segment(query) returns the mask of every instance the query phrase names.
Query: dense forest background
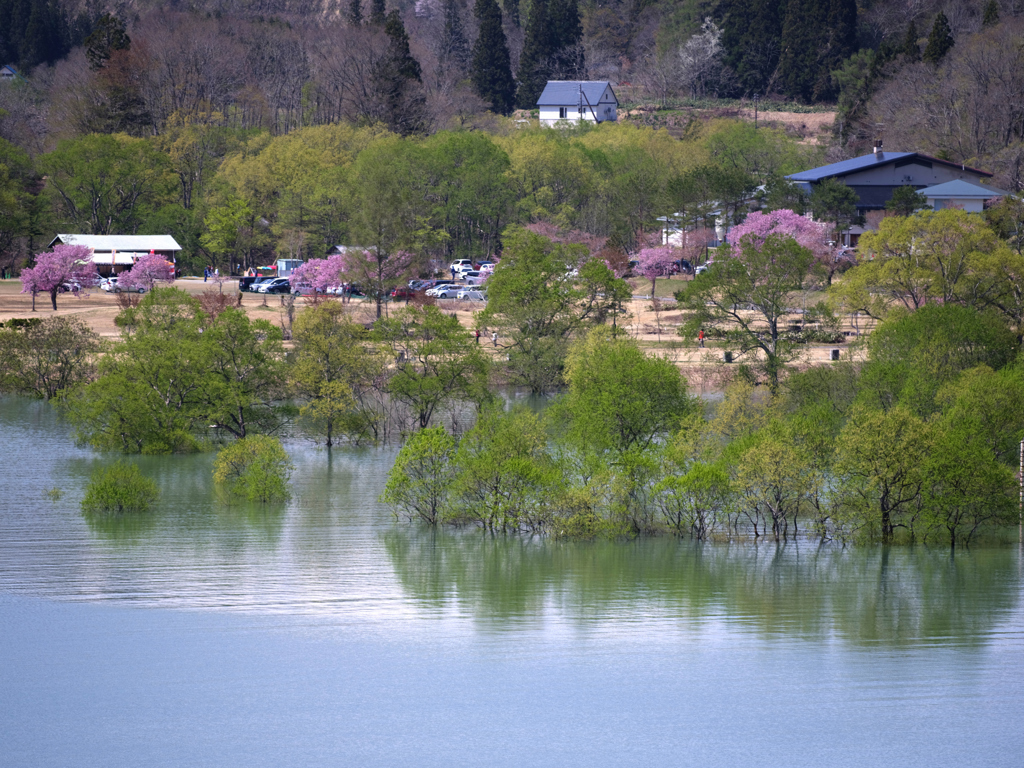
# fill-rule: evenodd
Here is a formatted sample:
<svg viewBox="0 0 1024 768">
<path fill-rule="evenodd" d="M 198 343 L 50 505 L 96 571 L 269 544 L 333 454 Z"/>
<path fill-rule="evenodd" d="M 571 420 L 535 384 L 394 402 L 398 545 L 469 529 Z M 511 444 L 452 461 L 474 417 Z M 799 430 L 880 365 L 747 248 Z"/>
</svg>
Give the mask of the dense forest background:
<svg viewBox="0 0 1024 768">
<path fill-rule="evenodd" d="M 916 150 L 995 171 L 997 185 L 1015 191 L 1024 186 L 1024 0 L 899 0 L 502 0 L 198 0 L 194 2 L 37 0 L 0 0 L 0 61 L 17 67 L 21 77 L 0 84 L 0 259 L 10 266 L 59 228 L 92 232 L 172 231 L 189 251 L 213 260 L 217 212 L 249 217 L 249 229 L 265 231 L 262 248 L 300 252 L 314 239 L 303 226 L 284 225 L 238 174 L 279 137 L 321 126 L 345 125 L 418 141 L 446 131 L 483 131 L 506 164 L 527 141 L 507 138 L 514 108 L 530 108 L 547 78 L 610 79 L 627 107 L 674 109 L 716 106 L 722 99 L 832 106 L 838 112 L 834 133 L 823 148 L 782 148 L 773 160 L 751 152 L 740 130 L 735 148 L 709 150 L 722 126 L 690 112 L 677 140 L 697 147 L 688 166 L 659 155 L 658 195 L 625 206 L 646 210 L 637 226 L 608 181 L 637 163 L 595 152 L 596 141 L 546 141 L 563 153 L 544 173 L 570 172 L 569 159 L 586 165 L 602 203 L 573 200 L 587 185 L 538 195 L 548 184 L 503 171 L 513 203 L 498 202 L 493 224 L 473 231 L 480 248 L 494 247 L 497 228 L 515 221 L 544 221 L 585 230 L 631 248 L 652 220 L 655 205 L 678 205 L 681 172 L 706 162 L 722 173 L 737 169 L 760 182 L 800 161 L 834 160 L 863 153 L 879 135 L 890 150 Z M 362 147 L 347 146 L 337 160 L 335 202 L 353 198 L 353 180 L 339 181 Z M 353 210 L 340 202 L 330 233 L 316 236 L 315 254 L 346 232 Z M 271 170 L 265 198 L 296 200 L 280 167 Z M 462 235 L 446 229 L 437 249 L 456 253 Z M 89 156 L 122 174 L 92 166 L 92 182 L 75 163 Z M 615 141 L 651 152 L 657 141 L 620 138 Z M 481 158 L 449 159 L 454 168 Z M 309 218 L 300 199 L 296 221 Z M 745 156 L 730 166 L 720 155 Z M 302 162 L 297 156 L 280 160 L 278 166 Z"/>
</svg>

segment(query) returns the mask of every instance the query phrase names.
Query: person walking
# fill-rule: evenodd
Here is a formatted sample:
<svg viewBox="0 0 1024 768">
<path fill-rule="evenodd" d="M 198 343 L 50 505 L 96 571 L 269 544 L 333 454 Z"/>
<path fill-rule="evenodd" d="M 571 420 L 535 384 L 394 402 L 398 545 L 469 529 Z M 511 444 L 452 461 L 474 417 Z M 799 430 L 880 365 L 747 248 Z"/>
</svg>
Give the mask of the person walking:
<svg viewBox="0 0 1024 768">
<path fill-rule="evenodd" d="M 208 281 L 207 280 L 209 276 L 209 267 L 204 267 L 204 283 Z"/>
<path fill-rule="evenodd" d="M 700 329 L 698 337 L 699 345 L 700 349 L 705 347 L 705 334 L 703 329 Z"/>
<path fill-rule="evenodd" d="M 493 331 L 491 336 L 493 345 L 495 348 L 497 345 L 498 335 L 497 331 Z"/>
<path fill-rule="evenodd" d="M 476 329 L 475 334 L 476 343 L 479 345 L 480 342 L 481 332 L 479 329 Z"/>
</svg>

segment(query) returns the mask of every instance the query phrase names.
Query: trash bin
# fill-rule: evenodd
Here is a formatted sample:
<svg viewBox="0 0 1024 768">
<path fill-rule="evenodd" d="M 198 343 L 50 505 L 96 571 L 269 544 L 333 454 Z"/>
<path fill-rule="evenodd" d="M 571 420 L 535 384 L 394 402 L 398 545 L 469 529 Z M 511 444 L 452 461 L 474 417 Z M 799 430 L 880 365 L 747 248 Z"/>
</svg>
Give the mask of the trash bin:
<svg viewBox="0 0 1024 768">
<path fill-rule="evenodd" d="M 840 349 L 830 349 L 830 361 L 836 361 L 840 360 Z"/>
</svg>

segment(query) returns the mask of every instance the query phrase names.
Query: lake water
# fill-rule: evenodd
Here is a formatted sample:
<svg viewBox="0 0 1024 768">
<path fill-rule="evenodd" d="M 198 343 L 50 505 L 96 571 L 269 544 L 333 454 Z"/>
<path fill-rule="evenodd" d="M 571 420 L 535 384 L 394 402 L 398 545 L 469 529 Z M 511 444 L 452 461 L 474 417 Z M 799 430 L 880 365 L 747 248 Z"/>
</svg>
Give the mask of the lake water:
<svg viewBox="0 0 1024 768">
<path fill-rule="evenodd" d="M 139 458 L 139 464 L 161 487 L 160 505 L 149 515 L 113 521 L 83 519 L 77 507 L 89 472 L 114 458 L 74 447 L 66 428 L 42 402 L 0 399 L 0 766 L 900 766 L 1017 766 L 1024 763 L 1024 627 L 1022 561 L 1017 547 L 975 549 L 954 555 L 944 548 L 821 548 L 814 543 L 704 546 L 670 540 L 586 544 L 485 536 L 477 532 L 430 531 L 395 521 L 376 500 L 394 453 L 374 450 L 321 450 L 301 441 L 286 444 L 297 467 L 293 500 L 281 508 L 223 507 L 212 497 L 210 456 Z M 55 486 L 67 492 L 56 502 L 43 494 Z"/>
</svg>

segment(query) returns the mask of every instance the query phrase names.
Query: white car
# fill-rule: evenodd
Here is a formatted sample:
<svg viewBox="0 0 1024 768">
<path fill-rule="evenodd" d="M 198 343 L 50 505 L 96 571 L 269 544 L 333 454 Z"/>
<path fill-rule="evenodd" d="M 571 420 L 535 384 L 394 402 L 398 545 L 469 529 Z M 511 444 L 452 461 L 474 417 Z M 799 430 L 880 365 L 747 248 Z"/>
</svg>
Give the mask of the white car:
<svg viewBox="0 0 1024 768">
<path fill-rule="evenodd" d="M 456 298 L 460 300 L 475 301 L 487 301 L 487 293 L 478 289 L 464 289 L 457 291 Z"/>
<path fill-rule="evenodd" d="M 471 259 L 456 259 L 449 266 L 449 271 L 453 271 L 457 274 L 466 271 L 474 269 Z"/>
<path fill-rule="evenodd" d="M 708 263 L 699 266 L 695 268 L 694 273 L 695 276 L 705 273 L 709 268 L 713 266 L 714 262 L 706 262 Z"/>
<path fill-rule="evenodd" d="M 478 267 L 479 271 L 483 273 L 489 273 L 494 272 L 495 264 L 491 262 L 481 262 Z"/>
<path fill-rule="evenodd" d="M 426 295 L 431 297 L 444 299 L 451 298 L 455 298 L 457 294 L 460 290 L 464 290 L 464 286 L 459 286 L 452 284 L 446 284 L 437 286 L 426 291 Z"/>
</svg>

